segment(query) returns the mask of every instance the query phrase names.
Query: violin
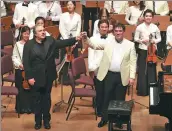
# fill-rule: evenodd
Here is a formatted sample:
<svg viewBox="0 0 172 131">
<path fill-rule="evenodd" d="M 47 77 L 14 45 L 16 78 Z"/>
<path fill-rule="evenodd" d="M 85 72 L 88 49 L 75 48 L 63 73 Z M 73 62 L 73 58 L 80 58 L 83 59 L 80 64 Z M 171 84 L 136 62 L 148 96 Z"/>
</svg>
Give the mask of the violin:
<svg viewBox="0 0 172 131">
<path fill-rule="evenodd" d="M 23 79 L 22 84 L 23 88 L 27 90 L 30 89 L 30 86 L 28 82 L 25 77 L 25 71 L 22 71 L 22 75 Z"/>
<path fill-rule="evenodd" d="M 66 54 L 67 58 L 66 56 L 67 61 L 71 62 L 74 58 L 74 56 L 72 52 L 73 52 L 73 50 L 71 46 L 70 47 L 66 47 Z M 69 36 L 71 39 L 72 35 L 72 34 L 70 34 Z"/>
<path fill-rule="evenodd" d="M 150 43 L 148 47 L 147 58 L 147 62 L 156 63 L 157 63 L 157 59 L 156 50 L 155 43 L 152 43 L 151 41 L 153 36 L 152 35 L 151 33 L 149 36 L 149 42 L 150 40 L 149 44 Z"/>
</svg>

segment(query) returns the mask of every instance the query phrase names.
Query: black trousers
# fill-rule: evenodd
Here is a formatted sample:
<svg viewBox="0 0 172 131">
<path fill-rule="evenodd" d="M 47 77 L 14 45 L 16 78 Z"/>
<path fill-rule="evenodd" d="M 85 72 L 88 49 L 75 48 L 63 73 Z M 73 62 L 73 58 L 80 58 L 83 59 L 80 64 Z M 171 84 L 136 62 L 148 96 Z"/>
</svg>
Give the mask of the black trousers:
<svg viewBox="0 0 172 131">
<path fill-rule="evenodd" d="M 95 75 L 94 80 L 95 87 L 96 93 L 96 101 L 97 113 L 101 115 L 102 113 L 102 109 L 104 97 L 104 79 L 103 81 L 99 81 Z"/>
<path fill-rule="evenodd" d="M 137 84 L 136 88 L 137 90 L 137 94 L 140 96 L 145 96 L 149 95 L 149 83 L 153 83 L 157 81 L 156 65 L 157 64 L 151 63 L 147 63 L 147 50 L 145 50 L 139 49 L 138 56 L 138 71 Z"/>
<path fill-rule="evenodd" d="M 51 119 L 50 109 L 51 107 L 51 93 L 53 81 L 51 81 L 47 80 L 46 85 L 43 87 L 37 87 L 33 86 L 32 88 L 33 90 L 34 110 L 35 118 L 35 122 L 39 124 L 41 123 L 41 122 L 43 118 L 44 122 L 49 122 Z"/>
<path fill-rule="evenodd" d="M 104 87 L 105 85 L 104 92 L 103 108 L 103 114 L 102 119 L 106 121 L 108 121 L 107 108 L 108 110 L 109 102 L 112 100 L 125 100 L 126 93 L 127 89 L 127 86 L 123 86 L 122 83 L 121 78 L 121 74 L 119 73 L 111 72 L 109 71 L 106 76 L 104 80 Z"/>
<path fill-rule="evenodd" d="M 98 8 L 89 8 L 83 7 L 84 19 L 84 28 L 83 26 L 84 30 L 85 31 L 86 31 L 89 36 L 89 20 L 92 20 L 91 33 L 91 37 L 93 33 L 94 23 L 98 18 L 98 16 L 97 16 L 100 9 Z"/>
</svg>

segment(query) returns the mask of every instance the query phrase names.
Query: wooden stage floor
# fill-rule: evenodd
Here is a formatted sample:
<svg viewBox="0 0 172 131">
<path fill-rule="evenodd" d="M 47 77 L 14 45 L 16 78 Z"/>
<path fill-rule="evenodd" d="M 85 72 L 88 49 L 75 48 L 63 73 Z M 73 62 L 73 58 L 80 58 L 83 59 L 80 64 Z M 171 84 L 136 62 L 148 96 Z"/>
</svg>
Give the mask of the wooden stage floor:
<svg viewBox="0 0 172 131">
<path fill-rule="evenodd" d="M 68 121 L 64 120 L 66 119 L 66 105 L 62 105 L 60 109 L 56 113 L 52 113 L 51 126 L 52 126 L 51 131 L 106 131 L 108 130 L 108 126 L 104 126 L 103 128 L 98 128 L 97 125 L 100 120 L 100 118 L 98 118 L 97 122 L 95 119 L 94 110 L 91 106 L 93 100 L 86 98 L 81 99 L 77 98 L 75 106 L 80 108 L 77 110 L 73 109 L 70 116 Z M 24 114 L 19 118 L 18 118 L 16 113 L 14 113 L 15 97 L 9 96 L 11 97 L 2 97 L 2 104 L 7 105 L 9 106 L 8 107 L 6 113 L 2 113 L 3 117 L 2 121 L 1 122 L 1 127 L 2 131 L 9 131 L 13 130 L 20 131 L 34 131 L 34 118 L 33 114 L 27 115 L 28 114 Z M 158 115 L 149 115 L 149 110 L 144 107 L 140 106 L 139 104 L 135 104 L 132 115 L 132 131 L 165 131 L 164 126 L 164 125 L 167 121 L 167 119 Z M 61 97 L 60 92 L 60 84 L 57 88 L 53 86 L 52 95 L 52 109 L 56 102 L 60 101 Z M 149 106 L 149 97 L 144 97 L 138 96 L 137 97 L 135 87 L 134 90 L 134 97 L 136 101 L 141 103 L 147 106 Z M 71 91 L 71 87 L 69 86 L 64 86 L 64 100 L 67 101 L 69 97 Z M 129 100 L 131 96 L 127 96 L 127 100 Z M 46 130 L 42 127 L 41 131 L 42 131 Z M 8 104 L 11 98 L 11 104 Z"/>
</svg>

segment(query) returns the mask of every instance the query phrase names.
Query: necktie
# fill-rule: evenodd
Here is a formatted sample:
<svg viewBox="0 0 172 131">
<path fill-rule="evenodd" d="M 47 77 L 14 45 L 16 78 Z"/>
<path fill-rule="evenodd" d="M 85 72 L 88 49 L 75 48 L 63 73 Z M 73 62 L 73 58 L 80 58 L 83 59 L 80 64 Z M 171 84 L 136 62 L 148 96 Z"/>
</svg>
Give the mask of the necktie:
<svg viewBox="0 0 172 131">
<path fill-rule="evenodd" d="M 101 39 L 106 39 L 108 37 L 106 36 L 101 36 Z"/>
</svg>

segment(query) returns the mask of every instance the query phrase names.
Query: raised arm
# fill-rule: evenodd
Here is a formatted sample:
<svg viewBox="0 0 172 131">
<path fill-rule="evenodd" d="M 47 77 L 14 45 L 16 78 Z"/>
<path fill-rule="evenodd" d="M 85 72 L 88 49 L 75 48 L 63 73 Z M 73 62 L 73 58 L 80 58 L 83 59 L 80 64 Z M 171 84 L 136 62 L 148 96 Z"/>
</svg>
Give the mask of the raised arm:
<svg viewBox="0 0 172 131">
<path fill-rule="evenodd" d="M 72 38 L 63 40 L 55 40 L 54 38 L 54 43 L 56 44 L 56 48 L 65 48 L 65 47 L 74 45 L 77 41 L 77 38 L 76 37 Z"/>
</svg>

